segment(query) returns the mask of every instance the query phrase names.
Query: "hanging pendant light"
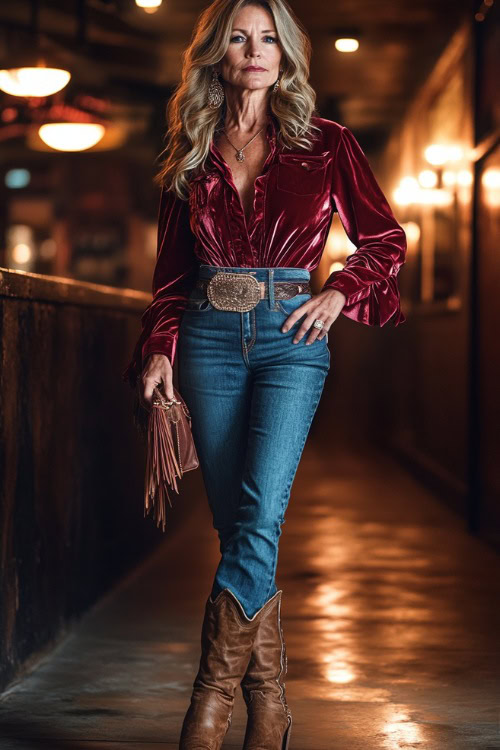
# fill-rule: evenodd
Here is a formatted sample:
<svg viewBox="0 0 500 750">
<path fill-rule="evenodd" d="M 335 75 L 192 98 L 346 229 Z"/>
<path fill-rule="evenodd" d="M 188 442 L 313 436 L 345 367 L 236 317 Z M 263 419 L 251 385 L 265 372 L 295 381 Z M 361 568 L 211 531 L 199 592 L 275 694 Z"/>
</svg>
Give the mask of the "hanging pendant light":
<svg viewBox="0 0 500 750">
<path fill-rule="evenodd" d="M 48 122 L 41 124 L 38 129 L 38 136 L 45 145 L 57 151 L 86 151 L 101 141 L 106 131 L 105 127 L 93 113 L 86 111 L 82 108 L 73 106 L 64 100 L 67 98 L 63 94 L 55 98 L 57 100 L 47 113 Z M 79 0 L 78 9 L 77 42 L 80 47 L 85 47 L 86 42 L 87 22 L 86 5 L 85 0 Z"/>
<path fill-rule="evenodd" d="M 92 97 L 78 96 L 69 99 L 66 92 L 55 97 L 49 108 L 44 111 L 39 111 L 42 117 L 37 129 L 37 133 L 42 142 L 50 148 L 59 151 L 72 152 L 85 151 L 93 147 L 102 140 L 106 131 L 105 123 L 89 104 L 89 99 L 93 101 Z"/>
<path fill-rule="evenodd" d="M 68 83 L 71 77 L 69 71 L 58 68 L 46 67 L 43 63 L 36 66 L 12 68 L 0 70 L 0 89 L 9 95 L 21 97 L 47 97 L 63 89 Z"/>
<path fill-rule="evenodd" d="M 10 95 L 20 97 L 31 97 L 44 98 L 60 91 L 67 85 L 71 78 L 70 72 L 58 64 L 54 59 L 54 54 L 50 44 L 45 36 L 39 32 L 39 0 L 31 0 L 31 11 L 30 38 L 25 41 L 22 46 L 29 46 L 28 52 L 16 52 L 8 58 L 9 65 L 0 66 L 0 89 Z"/>
<path fill-rule="evenodd" d="M 40 126 L 38 133 L 43 142 L 51 148 L 59 151 L 72 152 L 84 151 L 93 147 L 102 139 L 105 133 L 105 128 L 102 124 L 96 123 L 47 123 Z"/>
</svg>

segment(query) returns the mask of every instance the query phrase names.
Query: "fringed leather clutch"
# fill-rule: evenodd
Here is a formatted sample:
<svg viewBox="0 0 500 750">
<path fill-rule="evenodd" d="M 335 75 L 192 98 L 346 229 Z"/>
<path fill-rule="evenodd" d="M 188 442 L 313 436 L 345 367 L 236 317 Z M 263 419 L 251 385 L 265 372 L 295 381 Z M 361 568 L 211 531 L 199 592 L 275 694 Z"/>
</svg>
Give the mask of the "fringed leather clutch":
<svg viewBox="0 0 500 750">
<path fill-rule="evenodd" d="M 136 407 L 136 424 L 147 437 L 147 451 L 144 498 L 144 518 L 153 510 L 156 523 L 165 531 L 166 525 L 166 499 L 172 505 L 168 491 L 167 485 L 179 494 L 177 478 L 182 478 L 183 474 L 198 467 L 199 462 L 191 430 L 191 418 L 189 410 L 178 391 L 174 387 L 174 399 L 168 400 L 156 386 L 153 391 L 152 405 L 147 418 L 147 425 L 140 424 Z"/>
</svg>

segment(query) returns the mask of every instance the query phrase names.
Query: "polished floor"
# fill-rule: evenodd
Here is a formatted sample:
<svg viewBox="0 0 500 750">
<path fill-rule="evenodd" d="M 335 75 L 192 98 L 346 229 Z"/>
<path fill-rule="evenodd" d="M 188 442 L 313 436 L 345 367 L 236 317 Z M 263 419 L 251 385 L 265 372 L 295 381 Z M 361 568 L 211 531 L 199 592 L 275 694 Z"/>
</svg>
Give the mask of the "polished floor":
<svg viewBox="0 0 500 750">
<path fill-rule="evenodd" d="M 322 457 L 309 440 L 298 472 L 281 537 L 278 584 L 283 590 L 283 624 L 288 651 L 287 697 L 295 719 L 289 750 L 497 750 L 500 746 L 500 559 L 488 546 L 464 533 L 462 522 L 385 456 L 337 449 Z M 89 612 L 74 631 L 35 670 L 7 692 L 0 702 L 0 747 L 4 750 L 154 750 L 174 750 L 199 659 L 199 632 L 204 603 L 218 558 L 217 543 L 204 502 L 188 519 L 175 538 L 168 539 L 154 555 Z M 241 749 L 245 716 L 241 695 L 224 747 Z"/>
</svg>

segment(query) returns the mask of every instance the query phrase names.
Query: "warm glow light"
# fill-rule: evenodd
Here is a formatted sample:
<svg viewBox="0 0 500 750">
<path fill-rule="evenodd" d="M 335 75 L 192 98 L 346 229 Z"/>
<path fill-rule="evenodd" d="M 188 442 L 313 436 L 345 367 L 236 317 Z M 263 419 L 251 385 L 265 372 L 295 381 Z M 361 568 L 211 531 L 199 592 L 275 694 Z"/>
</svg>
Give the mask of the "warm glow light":
<svg viewBox="0 0 500 750">
<path fill-rule="evenodd" d="M 11 95 L 23 97 L 44 97 L 49 96 L 59 91 L 67 85 L 71 77 L 70 72 L 62 69 L 41 67 L 27 67 L 12 69 L 6 69 L 0 70 L 0 89 L 6 93 Z"/>
<path fill-rule="evenodd" d="M 333 666 L 326 671 L 326 678 L 329 682 L 343 684 L 353 681 L 355 678 L 355 674 L 351 669 L 347 668 L 342 668 L 337 666 Z"/>
<path fill-rule="evenodd" d="M 442 183 L 447 188 L 451 188 L 457 185 L 464 187 L 468 187 L 472 184 L 473 176 L 470 170 L 464 169 L 457 171 L 450 169 L 445 169 L 442 173 Z M 437 184 L 438 180 L 437 174 L 433 170 L 427 169 L 421 171 L 418 176 L 418 181 L 421 187 L 426 189 L 435 188 Z M 433 202 L 424 197 L 422 202 Z M 419 196 L 415 196 L 414 202 L 419 201 Z"/>
<path fill-rule="evenodd" d="M 51 123 L 40 126 L 38 133 L 41 139 L 51 148 L 61 151 L 82 151 L 90 148 L 99 142 L 103 137 L 106 129 L 101 124 L 93 123 Z"/>
<path fill-rule="evenodd" d="M 423 745 L 425 739 L 422 733 L 422 730 L 418 723 L 412 721 L 411 715 L 407 711 L 397 707 L 389 706 L 387 710 L 387 717 L 379 727 L 377 727 L 378 733 L 383 739 L 383 746 L 388 750 L 398 750 L 402 747 Z"/>
<path fill-rule="evenodd" d="M 449 206 L 453 201 L 453 195 L 448 190 L 442 189 L 431 189 L 427 190 L 422 190 L 419 196 L 419 201 L 422 205 Z"/>
<path fill-rule="evenodd" d="M 353 38 L 340 38 L 335 40 L 335 47 L 338 51 L 343 52 L 352 52 L 356 51 L 359 47 L 359 41 Z"/>
<path fill-rule="evenodd" d="M 434 165 L 440 165 L 444 164 L 447 160 L 447 148 L 444 146 L 435 144 L 427 147 L 424 152 L 425 159 L 430 163 Z"/>
<path fill-rule="evenodd" d="M 483 173 L 481 181 L 482 185 L 486 188 L 492 189 L 496 189 L 500 188 L 500 170 L 495 168 L 489 168 Z"/>
<path fill-rule="evenodd" d="M 473 176 L 470 170 L 463 169 L 459 171 L 457 177 L 457 181 L 460 186 L 467 187 L 471 185 L 473 181 Z"/>
<path fill-rule="evenodd" d="M 162 4 L 162 0 L 135 0 L 137 6 L 144 9 L 152 9 L 152 8 L 156 9 Z"/>
<path fill-rule="evenodd" d="M 29 245 L 25 243 L 19 243 L 12 248 L 12 257 L 15 263 L 22 264 L 28 263 L 31 259 L 32 253 L 31 249 Z"/>
<path fill-rule="evenodd" d="M 438 166 L 442 165 L 448 162 L 454 162 L 462 160 L 464 156 L 463 148 L 461 146 L 452 144 L 432 144 L 425 149 L 424 154 L 425 159 L 431 164 Z"/>
<path fill-rule="evenodd" d="M 400 185 L 403 189 L 410 190 L 414 190 L 414 191 L 418 190 L 418 181 L 412 176 L 406 176 L 401 179 Z"/>
<path fill-rule="evenodd" d="M 399 186 L 394 190 L 393 195 L 394 201 L 399 205 L 409 205 L 411 204 L 449 206 L 453 200 L 453 195 L 448 189 L 428 187 L 424 188 L 420 185 L 418 180 L 411 176 L 407 176 L 401 180 Z M 419 178 L 420 180 L 423 173 L 421 172 Z"/>
<path fill-rule="evenodd" d="M 449 187 L 457 184 L 457 173 L 452 170 L 444 170 L 442 174 L 442 178 L 443 184 Z"/>
<path fill-rule="evenodd" d="M 351 662 L 353 656 L 352 651 L 349 647 L 339 646 L 340 647 L 327 648 L 322 657 L 321 661 L 325 666 L 322 671 L 326 680 L 330 683 L 345 684 L 356 680 L 356 673 L 354 667 Z M 340 592 L 337 593 L 341 596 Z"/>
<path fill-rule="evenodd" d="M 408 221 L 402 225 L 406 235 L 409 247 L 416 244 L 419 241 L 421 232 L 420 227 L 417 223 L 412 221 Z"/>
<path fill-rule="evenodd" d="M 331 258 L 336 258 L 342 256 L 344 253 L 344 244 L 340 232 L 336 232 L 332 229 L 329 234 L 325 246 L 325 250 L 330 257 Z"/>
<path fill-rule="evenodd" d="M 481 178 L 481 183 L 485 193 L 485 203 L 492 208 L 498 208 L 500 205 L 500 170 L 497 168 L 488 168 L 483 174 Z"/>
<path fill-rule="evenodd" d="M 398 205 L 408 205 L 414 202 L 418 202 L 419 195 L 421 190 L 417 179 L 411 176 L 407 176 L 402 178 L 399 185 L 393 193 L 393 198 Z"/>
<path fill-rule="evenodd" d="M 436 186 L 438 181 L 437 175 L 434 171 L 429 169 L 425 169 L 420 172 L 418 176 L 418 180 L 421 186 L 425 188 L 432 188 Z"/>
<path fill-rule="evenodd" d="M 30 270 L 32 264 L 34 259 L 34 241 L 33 230 L 30 226 L 21 224 L 14 224 L 7 227 L 6 232 L 6 249 L 7 267 L 23 267 L 19 270 Z"/>
<path fill-rule="evenodd" d="M 334 219 L 325 244 L 325 251 L 332 261 L 337 260 L 344 260 L 349 253 L 356 251 L 356 246 L 351 242 L 341 224 L 340 220 Z"/>
<path fill-rule="evenodd" d="M 344 268 L 344 264 L 338 261 L 334 261 L 330 266 L 329 269 L 329 275 L 335 271 L 341 270 Z"/>
<path fill-rule="evenodd" d="M 459 161 L 463 159 L 464 153 L 462 147 L 455 145 L 449 145 L 448 148 L 448 161 Z"/>
</svg>

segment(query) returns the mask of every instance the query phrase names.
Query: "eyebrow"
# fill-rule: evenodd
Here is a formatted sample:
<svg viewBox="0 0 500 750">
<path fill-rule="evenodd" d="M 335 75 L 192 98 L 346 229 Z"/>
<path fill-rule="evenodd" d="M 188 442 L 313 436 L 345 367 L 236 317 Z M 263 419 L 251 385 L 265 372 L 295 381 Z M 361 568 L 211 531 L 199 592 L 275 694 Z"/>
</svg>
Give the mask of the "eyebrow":
<svg viewBox="0 0 500 750">
<path fill-rule="evenodd" d="M 266 33 L 271 32 L 276 33 L 275 30 L 276 29 L 265 29 L 267 30 L 262 30 L 261 33 Z M 240 31 L 244 31 L 242 32 L 247 33 L 247 30 L 239 28 L 233 28 L 233 31 L 239 30 Z"/>
</svg>

